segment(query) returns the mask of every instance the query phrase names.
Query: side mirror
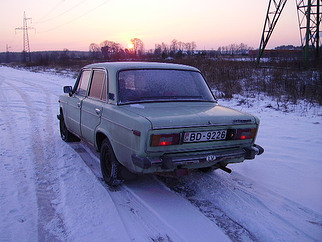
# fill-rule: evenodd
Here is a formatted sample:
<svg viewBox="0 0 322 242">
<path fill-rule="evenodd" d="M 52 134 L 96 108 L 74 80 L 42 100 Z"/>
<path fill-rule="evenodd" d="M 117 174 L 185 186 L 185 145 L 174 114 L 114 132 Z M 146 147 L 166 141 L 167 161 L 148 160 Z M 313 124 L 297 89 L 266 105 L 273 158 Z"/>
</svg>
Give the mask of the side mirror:
<svg viewBox="0 0 322 242">
<path fill-rule="evenodd" d="M 64 94 L 65 93 L 72 94 L 72 86 L 64 86 L 63 89 Z"/>
</svg>

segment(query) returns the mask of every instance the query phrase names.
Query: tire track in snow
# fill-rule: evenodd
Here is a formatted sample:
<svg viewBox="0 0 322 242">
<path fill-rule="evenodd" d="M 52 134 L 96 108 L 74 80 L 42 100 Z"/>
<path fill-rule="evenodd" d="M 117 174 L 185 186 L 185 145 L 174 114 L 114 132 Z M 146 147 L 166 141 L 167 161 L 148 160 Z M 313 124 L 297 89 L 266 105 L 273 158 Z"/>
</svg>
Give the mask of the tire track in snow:
<svg viewBox="0 0 322 242">
<path fill-rule="evenodd" d="M 221 208 L 217 206 L 212 202 L 206 199 L 200 198 L 198 196 L 194 196 L 198 193 L 198 188 L 193 185 L 191 187 L 191 183 L 186 183 L 181 179 L 162 177 L 158 178 L 168 187 L 172 190 L 180 194 L 188 200 L 195 206 L 208 218 L 212 221 L 225 232 L 225 234 L 229 236 L 232 241 L 259 241 L 249 230 L 230 216 L 224 212 Z"/>
<path fill-rule="evenodd" d="M 166 242 L 175 241 L 183 241 L 175 234 L 167 234 L 168 231 L 164 231 L 163 223 L 151 215 L 144 205 L 139 201 L 127 190 L 125 186 L 121 186 L 117 188 L 111 188 L 105 183 L 102 177 L 99 162 L 98 152 L 92 147 L 82 141 L 79 143 L 70 143 L 70 145 L 80 156 L 84 162 L 90 169 L 102 186 L 106 189 L 115 205 L 123 224 L 132 240 L 145 241 L 162 241 Z M 136 227 L 132 225 L 136 223 Z"/>
<path fill-rule="evenodd" d="M 50 174 L 54 164 L 52 159 L 54 156 L 55 152 L 54 148 L 55 146 L 50 136 L 54 132 L 52 127 L 53 121 L 51 115 L 47 115 L 47 112 L 52 113 L 50 104 L 46 104 L 46 111 L 42 113 L 45 114 L 45 130 L 41 130 L 42 124 L 40 122 L 42 114 L 39 110 L 40 105 L 36 109 L 34 103 L 38 104 L 38 101 L 30 99 L 28 92 L 24 92 L 22 88 L 8 82 L 5 82 L 17 92 L 24 103 L 27 110 L 27 115 L 29 116 L 30 132 L 29 134 L 32 141 L 31 147 L 34 155 L 33 165 L 35 170 L 36 182 L 36 191 L 38 208 L 38 239 L 42 241 L 47 240 L 57 240 L 60 234 L 65 235 L 67 232 L 64 226 L 63 218 L 56 212 L 53 201 L 57 198 L 58 194 L 55 188 L 56 181 L 51 179 Z M 58 228 L 55 234 L 51 233 L 54 231 L 48 227 Z M 49 94 L 45 92 L 47 102 L 49 98 Z M 44 91 L 44 89 L 36 90 L 37 91 Z M 43 132 L 47 133 L 44 138 Z M 20 83 L 24 83 L 23 79 Z M 47 144 L 46 148 L 44 144 Z"/>
<path fill-rule="evenodd" d="M 261 241 L 264 237 L 268 242 L 277 239 L 283 241 L 317 241 L 317 238 L 312 237 L 312 234 L 318 234 L 317 231 L 321 231 L 321 227 L 319 224 L 322 218 L 307 208 L 302 208 L 297 204 L 266 189 L 248 180 L 237 173 L 227 174 L 220 171 L 215 171 L 214 173 L 206 174 L 197 172 L 189 177 L 183 177 L 176 181 L 172 179 L 162 179 L 168 187 L 185 197 L 210 219 L 216 223 L 230 237 L 232 241 Z M 302 220 L 302 226 L 298 226 L 298 221 L 293 224 L 292 221 L 298 219 Z M 309 225 L 310 221 L 314 221 L 314 224 Z"/>
<path fill-rule="evenodd" d="M 82 143 L 79 144 L 75 143 L 71 145 L 74 149 L 81 157 L 97 178 L 109 193 L 130 236 L 134 240 L 144 234 L 149 241 L 205 241 L 214 238 L 219 241 L 228 241 L 228 238 L 218 228 L 214 223 L 206 218 L 185 199 L 169 190 L 153 176 L 149 175 L 141 175 L 139 179 L 125 184 L 117 188 L 111 188 L 104 183 L 102 177 L 99 166 L 99 161 L 98 154 L 92 147 Z M 141 228 L 141 231 L 134 231 L 138 228 Z M 133 228 L 133 224 L 137 225 Z"/>
<path fill-rule="evenodd" d="M 58 103 L 57 105 L 58 96 L 54 91 L 43 86 L 43 85 L 32 83 L 28 80 L 18 81 L 20 80 L 14 79 L 12 80 L 20 83 L 22 82 L 26 85 L 36 88 L 37 91 L 41 90 L 45 95 L 45 100 L 41 101 L 37 100 L 35 104 L 39 104 L 42 106 L 46 105 L 45 106 L 45 110 L 41 113 L 45 115 L 45 124 L 44 128 L 46 144 L 49 144 L 45 147 L 44 145 L 44 147 L 46 150 L 47 158 L 51 159 L 55 156 L 56 152 L 55 147 L 54 140 L 51 135 L 55 133 L 54 131 L 55 131 L 53 127 L 57 127 L 58 123 L 56 117 L 56 113 L 53 112 L 53 107 L 51 106 L 55 105 L 55 109 L 58 109 Z M 51 97 L 55 98 L 54 99 L 53 101 Z M 47 147 L 51 147 L 48 149 Z"/>
<path fill-rule="evenodd" d="M 1 185 L 1 197 L 4 196 L 3 199 L 0 199 L 1 203 L 0 209 L 1 219 L 7 223 L 0 223 L 3 224 L 8 224 L 9 227 L 4 228 L 0 228 L 0 241 L 17 241 L 23 239 L 31 240 L 37 236 L 37 232 L 33 230 L 36 227 L 37 221 L 33 213 L 36 209 L 32 205 L 27 207 L 23 201 L 27 200 L 32 201 L 35 195 L 35 187 L 30 185 L 29 179 L 34 179 L 34 171 L 27 168 L 26 165 L 26 158 L 21 148 L 20 149 L 21 143 L 16 134 L 22 132 L 17 115 L 24 112 L 26 110 L 21 105 L 19 100 L 7 100 L 16 96 L 11 93 L 17 94 L 17 92 L 8 85 L 5 77 L 0 74 L 0 109 L 1 113 L 0 118 L 0 126 L 2 137 L 0 140 L 0 161 L 0 168 L 5 170 L 0 172 L 7 175 L 0 177 Z M 8 197 L 11 197 L 9 205 L 7 202 Z M 23 137 L 25 139 L 23 134 L 18 137 Z M 19 109 L 19 114 L 15 111 Z M 2 208 L 7 208 L 3 212 Z M 19 230 L 19 235 L 15 232 Z M 3 155 L 4 159 L 1 158 Z"/>
</svg>

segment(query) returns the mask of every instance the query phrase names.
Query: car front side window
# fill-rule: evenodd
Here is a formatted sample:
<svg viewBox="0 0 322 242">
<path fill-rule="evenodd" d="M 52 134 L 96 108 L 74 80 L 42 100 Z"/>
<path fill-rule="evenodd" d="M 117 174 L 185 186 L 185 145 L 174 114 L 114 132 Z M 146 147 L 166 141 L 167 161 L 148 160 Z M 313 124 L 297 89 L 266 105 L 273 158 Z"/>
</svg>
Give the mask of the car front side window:
<svg viewBox="0 0 322 242">
<path fill-rule="evenodd" d="M 87 89 L 90 77 L 91 71 L 92 70 L 85 70 L 83 71 L 82 71 L 81 75 L 76 92 L 74 92 L 78 95 L 82 96 L 86 96 L 87 92 Z"/>
</svg>

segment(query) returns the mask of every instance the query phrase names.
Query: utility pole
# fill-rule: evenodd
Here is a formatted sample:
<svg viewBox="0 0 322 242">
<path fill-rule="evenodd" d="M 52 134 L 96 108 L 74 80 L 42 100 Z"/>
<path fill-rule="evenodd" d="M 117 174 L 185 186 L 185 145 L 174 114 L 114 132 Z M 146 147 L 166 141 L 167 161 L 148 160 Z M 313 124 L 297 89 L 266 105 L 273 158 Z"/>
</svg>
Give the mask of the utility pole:
<svg viewBox="0 0 322 242">
<path fill-rule="evenodd" d="M 6 61 L 7 63 L 11 61 L 10 60 L 9 49 L 11 48 L 7 43 L 6 48 Z"/>
<path fill-rule="evenodd" d="M 32 20 L 31 18 L 27 18 L 25 13 L 24 11 L 23 22 L 23 26 L 18 28 L 15 28 L 15 31 L 20 30 L 24 31 L 23 32 L 23 61 L 25 62 L 29 62 L 31 61 L 30 46 L 28 32 L 29 29 L 33 29 L 32 27 L 28 27 L 27 23 L 29 19 L 30 21 Z"/>
</svg>

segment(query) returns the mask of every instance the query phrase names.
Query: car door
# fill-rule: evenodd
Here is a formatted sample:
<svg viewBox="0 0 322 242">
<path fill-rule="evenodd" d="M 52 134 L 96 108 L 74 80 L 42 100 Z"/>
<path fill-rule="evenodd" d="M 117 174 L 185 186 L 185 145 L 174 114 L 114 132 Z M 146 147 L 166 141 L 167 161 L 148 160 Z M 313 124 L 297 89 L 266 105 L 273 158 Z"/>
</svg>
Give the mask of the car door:
<svg viewBox="0 0 322 242">
<path fill-rule="evenodd" d="M 81 133 L 83 138 L 90 143 L 94 144 L 95 136 L 95 131 L 97 127 L 100 123 L 104 103 L 106 103 L 107 89 L 107 76 L 105 70 L 99 69 L 94 69 L 93 72 L 90 86 L 88 96 L 84 99 L 82 103 L 81 116 Z"/>
<path fill-rule="evenodd" d="M 75 85 L 74 90 L 75 90 L 72 96 L 69 98 L 67 107 L 66 124 L 69 130 L 79 136 L 81 136 L 81 128 L 80 124 L 81 118 L 81 111 L 82 103 L 86 96 L 87 96 L 88 86 L 91 74 L 91 70 L 82 70 L 78 79 L 78 80 Z"/>
</svg>

